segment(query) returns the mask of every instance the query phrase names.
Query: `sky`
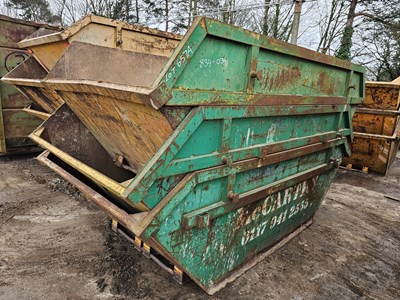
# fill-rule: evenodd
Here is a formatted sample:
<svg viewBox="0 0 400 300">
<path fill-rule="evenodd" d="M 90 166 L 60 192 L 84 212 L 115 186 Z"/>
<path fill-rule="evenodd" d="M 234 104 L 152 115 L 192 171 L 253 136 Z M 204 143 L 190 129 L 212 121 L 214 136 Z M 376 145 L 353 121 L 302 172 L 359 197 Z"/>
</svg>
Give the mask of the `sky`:
<svg viewBox="0 0 400 300">
<path fill-rule="evenodd" d="M 306 0 L 302 7 L 302 12 L 301 16 L 298 43 L 299 45 L 313 50 L 317 49 L 320 38 L 320 33 L 321 29 L 319 24 L 325 20 L 329 11 L 330 4 L 333 0 Z M 264 0 L 250 1 L 252 0 L 236 0 L 236 6 L 245 6 L 251 4 L 260 4 L 259 6 L 264 4 Z M 148 26 L 162 30 L 165 30 L 165 23 L 159 23 L 149 22 Z M 259 16 L 263 14 L 264 8 L 262 7 L 250 12 Z M 6 13 L 4 5 L 5 0 L 0 0 L 0 13 Z M 280 0 L 280 1 L 289 4 L 283 7 L 287 9 L 293 6 L 290 0 Z M 52 8 L 56 8 L 55 0 L 48 0 Z M 331 49 L 336 49 L 340 40 L 338 38 Z M 67 0 L 77 4 L 86 0 Z M 360 38 L 357 34 L 354 37 L 355 44 Z M 328 53 L 329 54 L 334 55 L 334 53 Z"/>
<path fill-rule="evenodd" d="M 321 7 L 322 11 L 326 5 L 327 0 L 316 0 L 318 1 L 308 2 L 304 3 L 303 6 L 300 26 L 299 37 L 299 44 L 302 46 L 313 49 L 318 42 L 319 38 L 319 33 L 316 24 L 318 20 L 321 15 Z M 244 0 L 242 1 L 235 1 L 241 5 L 245 5 L 249 3 L 260 3 L 264 1 L 254 1 Z M 0 0 L 0 13 L 6 14 L 7 12 L 4 6 L 4 2 L 7 0 Z M 158 24 L 151 23 L 148 27 L 156 27 L 163 30 L 164 26 L 162 23 Z M 54 0 L 48 0 L 50 6 L 54 8 Z M 260 9 L 257 10 L 260 11 Z"/>
</svg>

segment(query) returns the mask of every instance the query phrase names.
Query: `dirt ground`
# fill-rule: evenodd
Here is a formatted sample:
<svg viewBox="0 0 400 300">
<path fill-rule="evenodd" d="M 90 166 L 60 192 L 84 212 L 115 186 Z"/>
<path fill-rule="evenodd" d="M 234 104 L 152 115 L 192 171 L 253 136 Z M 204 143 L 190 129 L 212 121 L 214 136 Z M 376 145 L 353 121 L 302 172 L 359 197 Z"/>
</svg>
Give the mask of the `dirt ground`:
<svg viewBox="0 0 400 300">
<path fill-rule="evenodd" d="M 160 267 L 137 252 L 130 243 L 112 231 L 109 220 L 75 190 L 31 157 L 0 158 L 0 299 L 224 299 L 400 299 L 400 203 L 386 198 L 385 194 L 400 197 L 400 154 L 387 177 L 340 170 L 311 226 L 277 252 L 253 268 L 233 283 L 212 297 L 208 296 L 192 282 L 180 286 Z"/>
</svg>

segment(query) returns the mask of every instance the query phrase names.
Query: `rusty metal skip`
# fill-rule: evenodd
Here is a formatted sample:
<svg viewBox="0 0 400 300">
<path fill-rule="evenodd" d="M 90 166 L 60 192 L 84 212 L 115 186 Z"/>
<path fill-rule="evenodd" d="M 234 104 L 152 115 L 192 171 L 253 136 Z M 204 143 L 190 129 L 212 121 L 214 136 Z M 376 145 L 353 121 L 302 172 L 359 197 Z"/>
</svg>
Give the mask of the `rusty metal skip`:
<svg viewBox="0 0 400 300">
<path fill-rule="evenodd" d="M 343 163 L 345 166 L 351 165 L 352 168 L 358 169 L 371 170 L 381 174 L 386 175 L 395 159 L 400 145 L 400 77 L 392 82 L 366 82 L 366 95 L 365 102 L 357 108 L 353 120 L 354 139 L 351 144 L 352 155 L 348 158 L 344 158 Z"/>
<path fill-rule="evenodd" d="M 32 104 L 27 97 L 11 85 L 4 82 L 0 82 L 0 155 L 8 155 L 14 153 L 28 152 L 41 150 L 27 136 L 42 123 L 42 118 L 32 115 L 27 112 L 30 108 Z M 0 16 L 0 77 L 2 77 L 22 63 L 30 56 L 28 50 L 19 48 L 17 43 L 21 40 L 40 30 L 49 33 L 54 32 L 59 28 L 45 24 L 25 21 L 1 15 Z"/>
<path fill-rule="evenodd" d="M 364 98 L 364 69 L 357 65 L 206 18 L 198 18 L 186 34 L 167 55 L 95 44 L 77 40 L 71 42 L 40 82 L 49 95 L 57 94 L 64 102 L 30 137 L 46 150 L 37 158 L 80 190 L 112 219 L 113 228 L 133 242 L 136 248 L 165 268 L 181 283 L 187 275 L 209 294 L 213 294 L 285 243 L 311 223 L 312 218 L 319 206 L 343 157 L 349 155 L 354 109 Z M 85 135 L 76 134 L 81 130 Z"/>
</svg>

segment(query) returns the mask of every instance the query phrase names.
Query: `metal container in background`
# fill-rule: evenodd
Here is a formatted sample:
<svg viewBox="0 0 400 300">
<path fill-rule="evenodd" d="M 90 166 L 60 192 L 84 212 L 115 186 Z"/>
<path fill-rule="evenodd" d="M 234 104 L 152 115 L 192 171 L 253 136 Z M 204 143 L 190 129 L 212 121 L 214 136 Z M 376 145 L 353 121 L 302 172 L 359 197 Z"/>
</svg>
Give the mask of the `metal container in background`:
<svg viewBox="0 0 400 300">
<path fill-rule="evenodd" d="M 112 178 L 120 180 L 126 177 L 119 167 L 115 166 L 114 161 L 92 134 L 67 106 L 63 105 L 64 101 L 59 93 L 46 85 L 45 80 L 56 64 L 69 49 L 72 44 L 84 41 L 88 48 L 81 49 L 85 53 L 78 53 L 83 59 L 76 60 L 77 63 L 69 62 L 75 68 L 68 71 L 69 75 L 90 79 L 119 81 L 133 76 L 131 65 L 143 63 L 134 59 L 149 53 L 166 60 L 165 56 L 170 56 L 182 37 L 178 35 L 93 15 L 87 15 L 63 31 L 46 35 L 33 35 L 18 43 L 22 47 L 26 47 L 32 52 L 32 56 L 6 75 L 2 80 L 14 85 L 31 99 L 41 111 L 31 109 L 30 113 L 35 115 L 40 114 L 45 120 L 62 106 L 57 115 L 52 119 L 50 128 L 47 133 L 53 145 L 75 157 L 85 164 L 91 166 L 99 166 L 100 171 L 108 172 Z M 108 57 L 108 53 L 91 53 L 90 45 L 99 45 L 106 49 L 124 50 L 117 53 L 124 53 L 133 52 L 137 53 L 133 60 L 125 55 L 115 58 Z M 99 65 L 94 74 L 89 74 L 90 68 Z M 97 58 L 98 62 L 88 62 L 93 57 Z M 62 120 L 59 114 L 64 111 Z M 139 71 L 144 75 L 146 70 Z M 56 72 L 56 69 L 50 76 Z"/>
<path fill-rule="evenodd" d="M 289 240 L 309 225 L 324 196 L 343 157 L 350 154 L 349 143 L 352 132 L 351 120 L 355 107 L 364 97 L 364 69 L 351 63 L 206 18 L 198 18 L 172 53 L 165 55 L 148 52 L 138 52 L 77 41 L 72 42 L 42 81 L 45 90 L 54 92 L 65 101 L 30 137 L 46 150 L 37 158 L 80 190 L 112 219 L 113 228 L 131 241 L 144 255 L 153 259 L 182 283 L 185 273 L 211 295 L 215 293 Z M 77 135 L 75 124 L 90 132 L 91 143 L 87 143 Z M 70 139 L 75 139 L 74 148 L 64 146 Z"/>
<path fill-rule="evenodd" d="M 366 95 L 365 102 L 358 107 L 352 121 L 353 123 L 354 139 L 351 145 L 352 154 L 350 157 L 343 160 L 343 164 L 349 167 L 357 169 L 369 170 L 386 175 L 395 159 L 400 143 L 399 135 L 400 133 L 400 82 L 392 81 L 394 82 L 366 82 Z"/>
<path fill-rule="evenodd" d="M 79 20 L 66 29 L 62 31 L 46 35 L 36 35 L 30 36 L 18 43 L 19 47 L 29 49 L 33 57 L 20 65 L 18 70 L 15 70 L 7 75 L 5 79 L 16 86 L 23 92 L 38 106 L 45 112 L 50 114 L 65 102 L 50 89 L 46 89 L 43 85 L 43 80 L 52 69 L 68 48 L 73 42 L 78 41 L 110 48 L 120 49 L 142 53 L 147 53 L 169 57 L 179 42 L 181 37 L 178 35 L 127 23 L 108 19 L 103 17 L 93 15 L 89 15 Z M 85 63 L 79 67 L 85 69 Z M 99 72 L 108 73 L 104 69 Z M 107 57 L 103 57 L 104 60 L 108 61 Z M 110 66 L 114 63 L 109 61 Z M 125 70 L 120 70 L 122 74 Z"/>
<path fill-rule="evenodd" d="M 26 152 L 38 149 L 32 141 L 27 137 L 31 132 L 39 126 L 43 120 L 26 112 L 32 102 L 13 86 L 2 81 L 0 83 L 0 155 L 18 152 Z M 29 55 L 28 51 L 24 49 L 20 49 L 18 45 L 19 41 L 31 35 L 40 29 L 47 34 L 53 32 L 58 28 L 45 24 L 25 21 L 1 15 L 0 16 L 0 77 L 2 77 L 23 62 Z"/>
</svg>

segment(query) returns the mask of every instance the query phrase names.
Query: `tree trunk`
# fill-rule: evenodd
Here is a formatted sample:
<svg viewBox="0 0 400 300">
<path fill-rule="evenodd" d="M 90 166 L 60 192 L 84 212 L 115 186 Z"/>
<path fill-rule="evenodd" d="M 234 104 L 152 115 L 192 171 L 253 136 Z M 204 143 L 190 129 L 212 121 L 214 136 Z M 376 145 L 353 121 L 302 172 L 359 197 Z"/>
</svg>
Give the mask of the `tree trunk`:
<svg viewBox="0 0 400 300">
<path fill-rule="evenodd" d="M 168 28 L 169 22 L 168 20 L 169 16 L 168 1 L 169 0 L 165 0 L 165 21 L 166 19 L 165 31 L 168 31 Z"/>
<path fill-rule="evenodd" d="M 234 13 L 232 10 L 230 13 L 230 19 L 229 24 L 234 25 Z M 230 10 L 231 10 L 236 6 L 236 2 L 235 0 L 231 0 L 230 5 Z"/>
<path fill-rule="evenodd" d="M 225 11 L 222 15 L 222 19 L 224 23 L 228 23 L 228 13 L 226 12 Z M 229 10 L 229 1 L 225 0 L 224 5 L 225 10 Z"/>
<path fill-rule="evenodd" d="M 125 5 L 126 19 L 127 23 L 130 19 L 129 17 L 130 13 L 130 0 L 125 0 Z"/>
<path fill-rule="evenodd" d="M 342 38 L 340 47 L 339 48 L 337 52 L 336 57 L 347 60 L 350 60 L 350 52 L 352 44 L 352 38 L 354 30 L 353 25 L 355 17 L 355 12 L 358 1 L 359 0 L 351 0 L 351 2 L 347 19 Z"/>
<path fill-rule="evenodd" d="M 273 22 L 273 36 L 274 38 L 278 38 L 279 32 L 279 26 L 280 8 L 280 1 L 277 1 L 277 3 L 275 9 L 275 14 Z"/>
<path fill-rule="evenodd" d="M 264 11 L 263 28 L 263 33 L 264 35 L 268 35 L 269 27 L 268 21 L 268 17 L 270 6 L 270 0 L 265 0 L 264 2 L 265 6 Z"/>
<path fill-rule="evenodd" d="M 135 0 L 135 4 L 136 16 L 136 23 L 139 23 L 139 9 L 138 0 Z"/>
<path fill-rule="evenodd" d="M 198 12 L 198 2 L 197 0 L 193 0 L 193 20 L 196 16 L 197 18 Z"/>
<path fill-rule="evenodd" d="M 330 18 L 330 22 L 327 24 L 326 31 L 326 36 L 322 37 L 317 51 L 322 51 L 320 52 L 326 54 L 330 49 L 334 39 L 338 36 L 340 35 L 340 33 L 337 29 L 339 25 L 340 21 L 340 18 L 344 9 L 344 4 L 345 6 L 344 0 L 335 0 L 337 1 L 333 1 L 332 5 L 331 16 L 333 19 Z"/>
<path fill-rule="evenodd" d="M 321 51 L 322 53 L 326 54 L 328 46 L 327 48 L 327 46 L 329 37 L 329 33 L 331 28 L 331 25 L 333 21 L 336 9 L 337 2 L 334 0 L 333 0 L 331 4 L 331 8 L 327 23 L 326 22 L 326 27 L 324 31 L 321 36 L 317 49 L 317 51 Z"/>
<path fill-rule="evenodd" d="M 192 24 L 193 20 L 193 15 L 194 17 L 193 10 L 193 0 L 189 0 L 188 7 L 189 5 L 189 12 L 188 23 L 188 27 Z"/>
</svg>

